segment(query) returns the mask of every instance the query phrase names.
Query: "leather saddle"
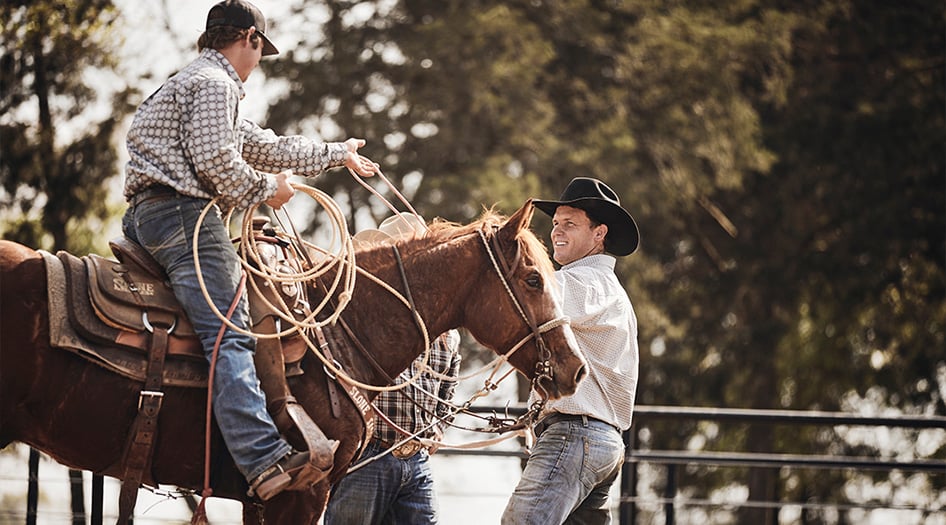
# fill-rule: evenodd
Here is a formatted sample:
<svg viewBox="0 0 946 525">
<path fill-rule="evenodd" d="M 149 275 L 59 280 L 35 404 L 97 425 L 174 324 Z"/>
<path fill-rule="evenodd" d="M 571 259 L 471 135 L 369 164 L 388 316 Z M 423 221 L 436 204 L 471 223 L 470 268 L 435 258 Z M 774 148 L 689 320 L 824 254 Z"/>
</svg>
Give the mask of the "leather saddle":
<svg viewBox="0 0 946 525">
<path fill-rule="evenodd" d="M 130 375 L 141 376 L 151 343 L 151 335 L 156 327 L 167 331 L 167 357 L 169 361 L 185 360 L 184 366 L 191 365 L 206 369 L 206 360 L 202 345 L 184 311 L 174 294 L 164 270 L 143 247 L 124 236 L 108 243 L 117 261 L 92 254 L 80 258 L 65 252 L 55 254 L 64 265 L 66 306 L 69 323 L 80 337 L 92 343 L 137 354 L 133 356 L 122 356 L 112 352 L 100 353 L 122 368 L 128 368 L 129 358 L 140 358 L 142 369 Z M 282 285 L 278 291 L 265 287 L 248 287 L 253 325 L 272 312 L 267 304 L 278 303 L 271 296 L 268 301 L 261 301 L 259 295 L 283 293 L 283 302 L 305 300 L 301 283 L 291 290 Z M 306 350 L 305 340 L 296 335 L 283 337 L 282 346 L 288 376 L 301 373 L 298 364 Z M 260 236 L 258 246 L 263 264 L 286 266 L 286 250 L 277 236 Z M 205 388 L 206 382 L 196 381 L 192 386 Z M 189 377 L 195 376 L 192 370 L 184 374 Z"/>
<path fill-rule="evenodd" d="M 123 236 L 109 243 L 118 261 L 112 260 L 93 254 L 80 258 L 61 251 L 57 255 L 64 265 L 66 278 L 66 302 L 70 322 L 78 334 L 92 342 L 139 352 L 146 355 L 149 349 L 149 333 L 156 325 L 168 330 L 168 354 L 205 360 L 202 347 L 189 320 L 175 297 L 164 271 L 143 248 Z"/>
<path fill-rule="evenodd" d="M 143 382 L 138 401 L 138 412 L 131 428 L 121 464 L 123 481 L 119 501 L 119 522 L 123 524 L 133 511 L 139 483 L 151 483 L 150 469 L 158 419 L 166 385 L 206 388 L 208 366 L 203 347 L 176 296 L 163 269 L 142 246 L 124 237 L 109 242 L 116 261 L 92 254 L 79 258 L 63 251 L 55 255 L 62 264 L 65 301 L 65 309 L 71 328 L 80 338 L 95 344 L 95 348 L 79 344 L 63 346 L 114 371 Z M 329 440 L 289 392 L 285 377 L 304 373 L 299 365 L 307 349 L 305 337 L 296 334 L 283 337 L 274 345 L 268 344 L 266 354 L 279 357 L 261 370 L 257 360 L 257 370 L 273 416 L 281 432 L 292 433 L 294 442 L 302 442 L 312 454 L 305 470 L 307 479 L 321 479 L 331 470 L 335 448 L 339 442 Z M 287 307 L 299 318 L 307 314 L 306 287 L 302 282 L 273 284 L 263 282 L 247 286 L 252 326 L 280 327 L 276 310 Z M 281 274 L 302 272 L 303 264 L 290 243 L 263 220 L 253 221 L 257 266 L 278 270 Z M 62 311 L 54 311 L 50 299 L 50 334 L 62 331 L 62 320 L 53 319 Z M 49 290 L 56 289 L 50 277 Z"/>
</svg>

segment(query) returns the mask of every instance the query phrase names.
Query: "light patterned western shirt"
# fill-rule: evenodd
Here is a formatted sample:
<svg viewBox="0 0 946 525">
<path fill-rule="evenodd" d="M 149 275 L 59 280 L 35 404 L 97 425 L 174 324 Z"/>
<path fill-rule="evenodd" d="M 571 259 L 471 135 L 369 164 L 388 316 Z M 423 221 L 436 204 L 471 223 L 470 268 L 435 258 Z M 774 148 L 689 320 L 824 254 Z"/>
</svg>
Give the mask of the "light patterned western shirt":
<svg viewBox="0 0 946 525">
<path fill-rule="evenodd" d="M 301 136 L 280 136 L 239 116 L 239 102 L 245 95 L 243 83 L 227 58 L 216 50 L 204 49 L 196 59 L 171 78 L 138 108 L 127 136 L 127 147 L 130 158 L 125 171 L 124 197 L 128 200 L 140 191 L 155 184 L 168 186 L 187 196 L 209 199 L 219 196 L 221 207 L 242 209 L 269 199 L 277 192 L 274 174 L 291 168 L 297 176 L 314 176 L 329 168 L 343 165 L 347 149 L 343 143 L 320 143 Z"/>
<path fill-rule="evenodd" d="M 425 429 L 438 419 L 449 415 L 450 404 L 456 387 L 456 380 L 444 380 L 427 373 L 421 373 L 413 386 L 409 386 L 399 390 L 380 393 L 374 401 L 375 406 L 397 425 L 412 434 Z M 442 376 L 456 378 L 459 372 L 461 358 L 458 350 L 460 335 L 456 330 L 450 330 L 434 340 L 431 345 L 427 366 Z M 374 437 L 393 444 L 406 437 L 379 418 L 376 425 Z M 402 384 L 414 377 L 422 368 L 423 353 L 412 364 L 397 377 L 395 383 Z M 424 431 L 419 437 L 434 437 L 436 428 L 443 428 L 446 423 L 439 423 Z M 446 422 L 452 421 L 452 418 L 445 418 Z"/>
<path fill-rule="evenodd" d="M 588 374 L 579 384 L 576 392 L 571 396 L 549 401 L 540 416 L 540 420 L 552 412 L 590 416 L 612 424 L 622 431 L 630 427 L 638 380 L 639 362 L 639 351 L 637 339 L 637 319 L 629 298 L 614 272 L 616 259 L 610 255 L 601 254 L 588 256 L 563 266 L 556 273 L 564 314 L 569 318 L 578 344 L 588 363 Z"/>
</svg>

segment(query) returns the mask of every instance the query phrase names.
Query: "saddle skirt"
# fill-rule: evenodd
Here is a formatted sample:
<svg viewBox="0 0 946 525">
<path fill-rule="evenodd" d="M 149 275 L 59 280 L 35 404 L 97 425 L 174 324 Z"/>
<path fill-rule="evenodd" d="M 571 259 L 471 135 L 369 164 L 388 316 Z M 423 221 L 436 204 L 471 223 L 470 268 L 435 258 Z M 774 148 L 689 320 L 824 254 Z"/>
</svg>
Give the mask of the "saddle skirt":
<svg viewBox="0 0 946 525">
<path fill-rule="evenodd" d="M 81 258 L 62 251 L 54 255 L 42 251 L 47 270 L 51 346 L 68 349 L 130 379 L 144 381 L 152 329 L 166 329 L 169 335 L 164 378 L 167 385 L 202 388 L 207 386 L 208 365 L 202 345 L 173 291 L 163 269 L 144 248 L 129 239 L 122 237 L 109 242 L 117 261 L 92 254 Z M 272 312 L 275 294 L 282 294 L 282 301 L 291 306 L 305 297 L 303 285 L 298 284 L 286 287 L 248 286 L 252 323 L 256 325 Z M 287 262 L 287 252 L 276 236 L 265 237 L 257 244 L 263 264 L 278 265 L 282 271 L 297 264 Z M 300 335 L 283 337 L 282 346 L 288 375 L 301 374 L 298 364 L 308 347 Z M 260 293 L 270 296 L 265 302 L 258 297 Z"/>
</svg>

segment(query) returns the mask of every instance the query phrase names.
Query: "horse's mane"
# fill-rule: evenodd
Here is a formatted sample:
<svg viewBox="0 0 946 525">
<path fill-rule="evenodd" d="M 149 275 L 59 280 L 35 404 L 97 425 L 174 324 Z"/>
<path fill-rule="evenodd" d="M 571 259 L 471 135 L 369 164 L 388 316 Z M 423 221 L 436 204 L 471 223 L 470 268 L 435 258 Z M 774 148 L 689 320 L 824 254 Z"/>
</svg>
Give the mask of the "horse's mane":
<svg viewBox="0 0 946 525">
<path fill-rule="evenodd" d="M 429 231 L 423 238 L 409 237 L 398 239 L 395 243 L 404 256 L 411 254 L 430 250 L 434 246 L 440 245 L 462 237 L 477 235 L 479 230 L 484 230 L 488 231 L 502 226 L 508 218 L 492 209 L 486 209 L 477 220 L 465 225 L 438 218 L 428 224 Z M 554 272 L 554 268 L 546 247 L 530 228 L 523 228 L 516 238 L 521 241 L 526 255 L 530 257 L 544 278 L 551 278 Z M 358 250 L 362 261 L 372 260 L 380 252 L 379 248 L 384 248 L 389 245 L 384 242 L 369 241 L 363 243 Z"/>
<path fill-rule="evenodd" d="M 467 225 L 463 225 L 443 220 L 439 218 L 428 224 L 430 232 L 426 238 L 436 243 L 444 242 L 456 238 L 478 233 L 477 231 L 486 228 L 499 227 L 505 223 L 508 218 L 492 209 L 486 209 L 479 219 Z M 543 277 L 548 278 L 554 273 L 554 267 L 548 255 L 547 248 L 531 229 L 523 228 L 516 237 L 523 243 L 526 254 L 530 255 Z"/>
</svg>

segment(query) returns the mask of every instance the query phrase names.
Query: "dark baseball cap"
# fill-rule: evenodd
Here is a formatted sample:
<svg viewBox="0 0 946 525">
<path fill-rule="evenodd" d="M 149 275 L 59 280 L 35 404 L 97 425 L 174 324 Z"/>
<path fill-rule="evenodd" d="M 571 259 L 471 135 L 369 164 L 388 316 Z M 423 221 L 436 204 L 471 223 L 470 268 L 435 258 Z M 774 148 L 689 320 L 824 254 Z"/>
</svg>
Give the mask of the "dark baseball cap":
<svg viewBox="0 0 946 525">
<path fill-rule="evenodd" d="M 208 14 L 206 29 L 218 26 L 231 26 L 243 29 L 254 27 L 263 40 L 262 56 L 277 55 L 278 51 L 266 35 L 266 19 L 258 8 L 245 0 L 225 0 L 218 3 L 211 8 Z"/>
</svg>

